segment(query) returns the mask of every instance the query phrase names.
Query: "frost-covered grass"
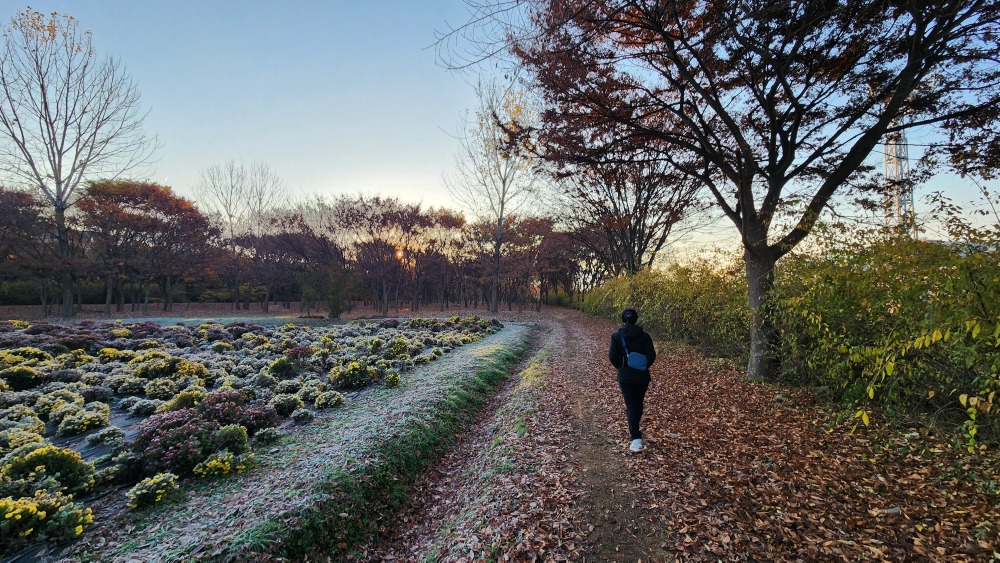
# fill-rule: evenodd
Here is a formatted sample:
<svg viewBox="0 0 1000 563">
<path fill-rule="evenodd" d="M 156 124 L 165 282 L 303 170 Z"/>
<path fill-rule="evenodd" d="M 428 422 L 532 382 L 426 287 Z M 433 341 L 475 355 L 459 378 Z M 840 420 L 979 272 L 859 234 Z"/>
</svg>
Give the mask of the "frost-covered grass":
<svg viewBox="0 0 1000 563">
<path fill-rule="evenodd" d="M 518 383 L 505 403 L 494 415 L 491 439 L 486 449 L 476 456 L 472 481 L 465 487 L 472 495 L 463 499 L 464 510 L 443 524 L 427 555 L 428 560 L 435 558 L 437 554 L 446 552 L 458 559 L 486 546 L 494 552 L 504 552 L 515 539 L 494 528 L 495 524 L 487 519 L 492 508 L 510 501 L 503 496 L 510 491 L 505 489 L 510 473 L 516 470 L 531 472 L 530 468 L 519 467 L 514 449 L 528 430 L 528 419 L 537 411 L 541 389 L 549 372 L 543 364 L 552 352 L 544 347 L 533 355 L 526 368 L 518 374 Z M 475 531 L 478 545 L 474 545 L 469 535 L 455 534 L 456 530 Z"/>
<path fill-rule="evenodd" d="M 506 377 L 527 346 L 530 328 L 511 324 L 501 332 L 406 374 L 397 388 L 373 387 L 355 394 L 340 409 L 319 411 L 314 421 L 283 435 L 280 445 L 258 452 L 259 466 L 234 480 L 187 482 L 184 500 L 156 508 L 152 513 L 120 514 L 75 548 L 75 556 L 84 559 L 129 559 L 152 560 L 204 557 L 254 558 L 255 552 L 299 556 L 317 550 L 336 556 L 375 533 L 384 516 L 404 502 L 408 485 L 453 442 L 458 424 L 482 405 L 490 393 Z M 127 538 L 116 531 L 131 528 Z"/>
</svg>

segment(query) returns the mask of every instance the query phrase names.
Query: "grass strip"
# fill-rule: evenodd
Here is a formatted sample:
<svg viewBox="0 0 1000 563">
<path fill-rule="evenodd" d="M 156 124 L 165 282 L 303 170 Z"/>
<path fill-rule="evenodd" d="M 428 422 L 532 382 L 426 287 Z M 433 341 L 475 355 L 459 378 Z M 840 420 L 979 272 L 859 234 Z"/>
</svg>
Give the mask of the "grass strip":
<svg viewBox="0 0 1000 563">
<path fill-rule="evenodd" d="M 241 559 L 264 553 L 296 558 L 319 553 L 336 558 L 345 556 L 357 546 L 373 540 L 394 514 L 407 504 L 410 488 L 426 470 L 449 449 L 456 439 L 456 434 L 484 405 L 524 355 L 537 330 L 525 331 L 525 336 L 508 347 L 498 348 L 479 361 L 479 365 L 469 377 L 456 380 L 427 412 L 426 416 L 417 416 L 403 425 L 402 430 L 384 438 L 365 459 L 342 468 L 333 468 L 316 486 L 316 500 L 296 514 L 287 515 L 279 522 L 270 521 L 257 525 L 235 537 L 219 556 L 226 559 Z"/>
</svg>

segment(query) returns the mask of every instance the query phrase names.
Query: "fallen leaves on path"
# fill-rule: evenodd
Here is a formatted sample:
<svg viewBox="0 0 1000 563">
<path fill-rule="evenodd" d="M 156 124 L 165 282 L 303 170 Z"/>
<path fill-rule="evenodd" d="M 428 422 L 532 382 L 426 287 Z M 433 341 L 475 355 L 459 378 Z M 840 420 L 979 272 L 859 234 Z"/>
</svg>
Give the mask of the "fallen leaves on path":
<svg viewBox="0 0 1000 563">
<path fill-rule="evenodd" d="M 559 379 L 570 382 L 566 399 L 587 405 L 577 413 L 575 457 L 582 463 L 605 468 L 602 482 L 591 481 L 577 507 L 587 529 L 617 519 L 617 532 L 631 545 L 608 545 L 608 534 L 591 533 L 587 559 L 628 561 L 644 555 L 644 560 L 810 560 L 855 559 L 980 561 L 991 558 L 1000 547 L 1000 497 L 997 490 L 1000 467 L 996 454 L 970 457 L 917 431 L 900 430 L 879 419 L 852 432 L 853 420 L 835 424 L 836 416 L 805 392 L 749 381 L 729 362 L 706 359 L 690 348 L 662 343 L 646 402 L 644 429 L 648 449 L 642 455 L 628 455 L 624 406 L 605 354 L 613 324 L 566 311 L 558 321 L 572 332 L 559 359 Z M 580 458 L 587 444 L 605 444 L 603 460 Z M 595 513 L 594 506 L 603 507 L 607 514 Z M 632 494 L 621 494 L 624 485 Z"/>
<path fill-rule="evenodd" d="M 647 398 L 646 430 L 650 447 L 646 454 L 623 459 L 634 490 L 646 503 L 651 517 L 659 519 L 674 541 L 670 547 L 678 557 L 696 559 L 738 558 L 776 560 L 825 559 L 914 559 L 983 560 L 999 548 L 1000 498 L 996 493 L 996 457 L 966 457 L 915 432 L 907 436 L 886 424 L 851 431 L 853 421 L 832 425 L 832 414 L 814 405 L 808 394 L 747 381 L 729 363 L 708 361 L 693 351 L 674 346 L 663 349 L 654 371 L 655 382 Z M 608 418 L 623 415 L 606 408 Z"/>
<path fill-rule="evenodd" d="M 895 428 L 879 417 L 852 433 L 853 420 L 843 422 L 806 392 L 747 381 L 730 362 L 707 359 L 687 347 L 660 343 L 644 417 L 647 451 L 628 456 L 624 406 L 605 352 L 614 325 L 570 310 L 552 310 L 538 320 L 550 329 L 544 344 L 554 353 L 545 363 L 551 371 L 535 403 L 504 412 L 500 405 L 490 428 L 469 436 L 471 446 L 445 470 L 453 477 L 437 483 L 440 489 L 420 496 L 421 508 L 407 525 L 424 529 L 424 536 L 403 534 L 402 545 L 415 542 L 388 559 L 411 560 L 427 546 L 438 560 L 459 561 L 498 560 L 649 561 L 676 560 L 880 560 L 985 561 L 1000 550 L 1000 464 L 995 453 L 971 457 L 919 431 Z M 519 427 L 503 413 L 525 414 Z"/>
</svg>

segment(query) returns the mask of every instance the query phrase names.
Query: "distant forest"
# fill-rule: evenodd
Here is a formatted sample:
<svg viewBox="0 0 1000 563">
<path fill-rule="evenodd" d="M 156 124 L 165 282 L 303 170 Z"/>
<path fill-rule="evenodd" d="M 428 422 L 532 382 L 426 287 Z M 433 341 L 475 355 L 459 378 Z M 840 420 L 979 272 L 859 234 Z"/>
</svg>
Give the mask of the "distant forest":
<svg viewBox="0 0 1000 563">
<path fill-rule="evenodd" d="M 285 208 L 269 208 L 248 200 L 233 203 L 228 213 L 204 214 L 195 203 L 176 195 L 169 187 L 134 181 L 99 181 L 88 184 L 68 216 L 70 255 L 61 260 L 50 208 L 30 193 L 0 189 L 0 305 L 44 305 L 48 314 L 58 314 L 64 296 L 59 284 L 66 273 L 72 278 L 75 305 L 102 305 L 105 312 L 173 310 L 177 304 L 192 302 L 230 302 L 234 309 L 268 310 L 276 304 L 323 308 L 336 317 L 355 301 L 364 301 L 383 314 L 396 307 L 415 309 L 431 304 L 487 305 L 493 277 L 491 270 L 496 233 L 493 224 L 466 221 L 462 214 L 446 209 L 426 209 L 391 198 L 357 196 L 319 199 Z M 522 308 L 556 300 L 562 302 L 606 279 L 613 269 L 587 250 L 586 233 L 560 232 L 554 219 L 508 216 L 503 226 L 498 291 L 502 305 Z"/>
</svg>

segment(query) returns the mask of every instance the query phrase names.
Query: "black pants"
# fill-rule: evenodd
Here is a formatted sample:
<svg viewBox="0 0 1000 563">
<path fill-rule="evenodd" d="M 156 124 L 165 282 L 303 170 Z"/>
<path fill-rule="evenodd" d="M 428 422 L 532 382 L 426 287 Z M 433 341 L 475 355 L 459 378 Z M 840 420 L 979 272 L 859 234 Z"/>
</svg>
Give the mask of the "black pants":
<svg viewBox="0 0 1000 563">
<path fill-rule="evenodd" d="M 625 382 L 619 381 L 619 383 L 626 407 L 626 413 L 630 435 L 630 439 L 638 439 L 642 437 L 640 429 L 640 423 L 643 413 L 643 409 L 644 397 L 647 391 L 649 384 L 649 380 L 638 382 Z"/>
</svg>

